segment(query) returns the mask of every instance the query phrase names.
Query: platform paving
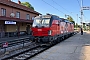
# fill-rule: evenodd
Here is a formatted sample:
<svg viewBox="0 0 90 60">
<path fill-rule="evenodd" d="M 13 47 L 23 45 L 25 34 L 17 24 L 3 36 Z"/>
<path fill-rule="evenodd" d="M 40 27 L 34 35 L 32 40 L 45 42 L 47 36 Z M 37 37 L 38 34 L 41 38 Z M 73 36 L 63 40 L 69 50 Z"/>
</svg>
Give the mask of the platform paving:
<svg viewBox="0 0 90 60">
<path fill-rule="evenodd" d="M 58 44 L 45 51 L 40 54 L 39 54 L 36 56 L 30 59 L 31 60 L 90 60 L 90 32 L 84 32 L 84 34 L 82 35 L 79 33 L 73 36 Z"/>
</svg>

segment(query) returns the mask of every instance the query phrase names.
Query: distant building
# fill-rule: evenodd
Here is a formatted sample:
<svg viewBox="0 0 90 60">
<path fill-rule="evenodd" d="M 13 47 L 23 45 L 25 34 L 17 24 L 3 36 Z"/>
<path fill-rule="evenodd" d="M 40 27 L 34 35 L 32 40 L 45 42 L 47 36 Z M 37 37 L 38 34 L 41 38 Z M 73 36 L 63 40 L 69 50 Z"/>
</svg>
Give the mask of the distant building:
<svg viewBox="0 0 90 60">
<path fill-rule="evenodd" d="M 39 15 L 40 13 L 37 12 L 31 9 L 26 7 L 26 6 L 21 5 L 20 1 L 18 0 L 18 3 L 13 2 L 10 0 L 0 0 L 0 37 L 5 37 L 6 36 L 10 37 L 11 36 L 18 36 L 24 34 L 30 34 L 30 30 L 33 20 L 32 20 L 34 17 Z"/>
</svg>

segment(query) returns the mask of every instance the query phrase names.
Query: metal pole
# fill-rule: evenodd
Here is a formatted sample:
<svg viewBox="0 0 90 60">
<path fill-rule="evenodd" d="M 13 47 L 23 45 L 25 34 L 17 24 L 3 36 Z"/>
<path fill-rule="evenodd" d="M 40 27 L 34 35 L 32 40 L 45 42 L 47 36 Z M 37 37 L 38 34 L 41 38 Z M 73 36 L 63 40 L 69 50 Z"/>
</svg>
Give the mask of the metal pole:
<svg viewBox="0 0 90 60">
<path fill-rule="evenodd" d="M 81 28 L 83 28 L 83 21 L 82 23 L 83 19 L 83 0 L 81 0 Z"/>
</svg>

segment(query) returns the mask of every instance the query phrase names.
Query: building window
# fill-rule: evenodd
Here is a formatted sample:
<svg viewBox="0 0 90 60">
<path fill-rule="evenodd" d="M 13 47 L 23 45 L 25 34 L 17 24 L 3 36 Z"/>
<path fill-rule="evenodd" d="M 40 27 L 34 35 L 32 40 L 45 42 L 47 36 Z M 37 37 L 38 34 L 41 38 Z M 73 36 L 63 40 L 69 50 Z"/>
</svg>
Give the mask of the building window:
<svg viewBox="0 0 90 60">
<path fill-rule="evenodd" d="M 20 18 L 20 12 L 16 12 L 16 18 Z"/>
<path fill-rule="evenodd" d="M 26 16 L 27 21 L 28 20 L 30 20 L 30 15 L 28 13 Z"/>
<path fill-rule="evenodd" d="M 6 9 L 2 8 L 1 9 L 1 16 L 6 16 Z"/>
</svg>

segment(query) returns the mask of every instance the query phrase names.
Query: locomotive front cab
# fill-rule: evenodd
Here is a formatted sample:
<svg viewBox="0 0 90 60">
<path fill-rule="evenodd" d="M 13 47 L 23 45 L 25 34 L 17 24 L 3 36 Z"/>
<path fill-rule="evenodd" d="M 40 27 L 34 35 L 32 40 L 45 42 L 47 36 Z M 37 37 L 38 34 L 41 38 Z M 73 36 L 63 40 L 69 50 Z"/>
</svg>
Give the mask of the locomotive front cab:
<svg viewBox="0 0 90 60">
<path fill-rule="evenodd" d="M 46 15 L 42 16 L 35 17 L 32 27 L 33 36 L 47 36 L 51 34 L 49 34 L 50 32 L 49 33 L 50 29 L 50 22 L 51 16 L 48 15 L 44 16 Z"/>
<path fill-rule="evenodd" d="M 36 39 L 39 41 L 49 42 L 47 41 L 49 38 L 49 37 L 51 34 L 50 25 L 51 25 L 50 21 L 51 23 L 50 19 L 51 21 L 51 16 L 49 15 L 41 15 L 43 16 L 38 16 L 34 18 L 34 21 L 32 27 L 32 34 L 35 38 Z"/>
</svg>

